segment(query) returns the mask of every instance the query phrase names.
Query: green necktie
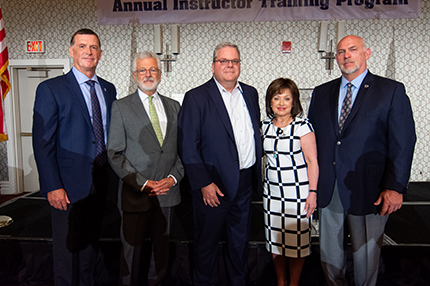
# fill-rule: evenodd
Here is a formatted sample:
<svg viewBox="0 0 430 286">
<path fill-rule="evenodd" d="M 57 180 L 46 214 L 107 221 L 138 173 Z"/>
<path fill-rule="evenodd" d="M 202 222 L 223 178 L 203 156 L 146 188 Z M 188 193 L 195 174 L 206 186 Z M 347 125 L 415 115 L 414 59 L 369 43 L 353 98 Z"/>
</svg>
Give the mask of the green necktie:
<svg viewBox="0 0 430 286">
<path fill-rule="evenodd" d="M 160 144 L 161 147 L 163 143 L 163 137 L 159 122 L 159 119 L 156 111 L 155 106 L 152 100 L 153 98 L 153 96 L 149 96 L 148 98 L 149 102 L 149 112 L 151 120 L 152 125 L 157 137 Z"/>
</svg>

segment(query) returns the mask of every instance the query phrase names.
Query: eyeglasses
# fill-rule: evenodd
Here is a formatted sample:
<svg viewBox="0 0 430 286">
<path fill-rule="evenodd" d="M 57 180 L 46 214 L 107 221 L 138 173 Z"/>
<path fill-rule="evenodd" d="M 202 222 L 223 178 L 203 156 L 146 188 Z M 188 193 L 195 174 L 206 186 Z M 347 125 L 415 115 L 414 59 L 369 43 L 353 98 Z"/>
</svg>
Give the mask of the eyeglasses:
<svg viewBox="0 0 430 286">
<path fill-rule="evenodd" d="M 221 60 L 216 60 L 213 62 L 218 62 L 222 65 L 224 66 L 225 65 L 230 64 L 230 63 L 234 65 L 238 65 L 240 64 L 240 60 L 238 59 L 229 60 L 225 59 L 219 59 Z"/>
<path fill-rule="evenodd" d="M 148 70 L 144 68 L 143 69 L 137 70 L 135 72 L 140 75 L 146 75 L 148 71 L 149 71 L 151 75 L 156 75 L 158 74 L 160 70 L 155 68 L 151 68 Z"/>
</svg>

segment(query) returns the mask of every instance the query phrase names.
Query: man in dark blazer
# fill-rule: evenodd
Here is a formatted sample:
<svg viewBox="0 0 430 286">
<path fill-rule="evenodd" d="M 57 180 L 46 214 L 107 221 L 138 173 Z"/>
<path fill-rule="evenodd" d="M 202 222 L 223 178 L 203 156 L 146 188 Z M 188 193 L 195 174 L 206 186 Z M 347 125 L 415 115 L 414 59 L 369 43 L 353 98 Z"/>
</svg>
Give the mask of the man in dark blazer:
<svg viewBox="0 0 430 286">
<path fill-rule="evenodd" d="M 226 255 L 226 264 L 229 285 L 247 285 L 247 259 L 249 235 L 249 220 L 252 189 L 261 193 L 261 166 L 262 146 L 259 128 L 260 114 L 257 90 L 252 87 L 237 81 L 240 74 L 240 54 L 237 46 L 230 43 L 221 43 L 215 48 L 212 66 L 213 78 L 204 84 L 187 92 L 178 118 L 178 140 L 179 152 L 183 162 L 191 188 L 193 197 L 194 225 L 194 285 L 216 285 L 218 278 L 218 244 L 221 232 L 225 226 L 227 236 Z"/>
<path fill-rule="evenodd" d="M 346 36 L 337 44 L 336 59 L 342 73 L 342 77 L 315 88 L 309 110 L 309 118 L 314 127 L 318 146 L 318 159 L 320 172 L 318 186 L 318 203 L 320 219 L 320 237 L 321 261 L 329 285 L 348 285 L 345 279 L 346 261 L 345 251 L 347 234 L 350 234 L 353 254 L 355 285 L 376 285 L 384 230 L 388 215 L 400 208 L 407 188 L 416 137 L 411 105 L 403 84 L 392 80 L 374 75 L 368 71 L 366 62 L 371 53 L 362 38 L 355 36 Z"/>
<path fill-rule="evenodd" d="M 43 82 L 37 87 L 33 119 L 33 148 L 39 174 L 40 192 L 48 198 L 51 208 L 53 235 L 54 279 L 55 285 L 94 285 L 93 274 L 97 256 L 97 246 L 108 183 L 116 180 L 108 174 L 115 176 L 111 171 L 107 160 L 105 142 L 109 125 L 111 104 L 115 100 L 116 92 L 114 85 L 102 79 L 95 74 L 96 68 L 102 54 L 99 38 L 94 32 L 88 29 L 81 29 L 73 35 L 69 49 L 74 65 L 69 73 Z"/>
<path fill-rule="evenodd" d="M 149 285 L 160 285 L 167 272 L 169 249 L 169 237 L 171 217 L 171 207 L 180 203 L 179 181 L 184 177 L 184 169 L 177 152 L 177 118 L 180 106 L 177 101 L 161 95 L 156 90 L 161 79 L 160 60 L 158 56 L 151 52 L 142 52 L 135 55 L 133 63 L 133 75 L 139 89 L 134 93 L 113 103 L 112 110 L 112 117 L 108 142 L 108 155 L 112 167 L 122 180 L 120 184 L 120 208 L 122 212 L 122 220 L 121 237 L 123 245 L 124 263 L 121 268 L 122 285 L 144 285 L 141 275 L 149 270 L 142 269 L 141 261 L 144 239 L 147 232 L 151 229 L 152 237 L 153 258 L 148 277 Z"/>
</svg>

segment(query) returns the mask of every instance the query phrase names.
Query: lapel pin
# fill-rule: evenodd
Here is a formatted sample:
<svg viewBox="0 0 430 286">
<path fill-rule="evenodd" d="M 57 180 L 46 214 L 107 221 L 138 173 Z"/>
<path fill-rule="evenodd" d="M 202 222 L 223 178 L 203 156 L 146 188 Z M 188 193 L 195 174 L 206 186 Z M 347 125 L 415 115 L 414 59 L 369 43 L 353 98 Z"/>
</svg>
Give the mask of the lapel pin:
<svg viewBox="0 0 430 286">
<path fill-rule="evenodd" d="M 366 84 L 365 83 L 364 88 L 368 88 L 369 86 L 370 85 Z"/>
</svg>

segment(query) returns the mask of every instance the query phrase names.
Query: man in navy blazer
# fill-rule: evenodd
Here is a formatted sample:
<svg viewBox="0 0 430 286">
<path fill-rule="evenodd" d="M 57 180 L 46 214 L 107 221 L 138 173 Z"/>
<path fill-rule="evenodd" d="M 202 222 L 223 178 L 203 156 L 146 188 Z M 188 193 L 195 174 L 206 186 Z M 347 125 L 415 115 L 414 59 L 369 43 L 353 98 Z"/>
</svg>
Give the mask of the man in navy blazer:
<svg viewBox="0 0 430 286">
<path fill-rule="evenodd" d="M 90 29 L 81 29 L 73 35 L 69 49 L 74 65 L 71 71 L 65 75 L 44 81 L 37 87 L 33 119 L 33 145 L 35 158 L 38 168 L 41 194 L 47 196 L 51 209 L 53 236 L 54 278 L 55 285 L 94 285 L 94 271 L 97 255 L 97 245 L 106 192 L 109 183 L 116 180 L 108 174 L 113 174 L 106 159 L 106 148 L 100 152 L 96 151 L 97 138 L 101 149 L 105 143 L 109 125 L 111 105 L 117 95 L 114 85 L 96 76 L 95 72 L 102 53 L 98 36 Z M 93 123 L 96 113 L 101 115 L 97 136 L 93 128 Z M 91 95 L 94 90 L 99 106 L 98 110 L 93 109 Z M 92 80 L 95 88 L 92 90 L 88 80 Z M 96 164 L 96 155 L 100 159 Z"/>
<path fill-rule="evenodd" d="M 261 194 L 261 166 L 262 146 L 259 128 L 260 112 L 257 89 L 237 81 L 240 74 L 240 55 L 238 47 L 230 43 L 221 43 L 214 50 L 212 68 L 213 78 L 204 84 L 186 93 L 178 120 L 178 138 L 179 152 L 189 180 L 193 197 L 194 225 L 194 285 L 216 285 L 218 280 L 218 245 L 221 232 L 225 227 L 227 236 L 226 255 L 226 264 L 229 285 L 247 285 L 247 259 L 249 236 L 249 221 L 252 190 L 256 190 Z"/>
<path fill-rule="evenodd" d="M 314 127 L 318 146 L 318 158 L 320 173 L 318 185 L 318 204 L 320 219 L 320 236 L 321 262 L 329 285 L 349 285 L 345 279 L 346 261 L 345 247 L 347 234 L 350 234 L 353 256 L 355 285 L 376 285 L 384 230 L 388 215 L 400 208 L 407 188 L 416 138 L 413 116 L 410 103 L 403 84 L 392 80 L 374 75 L 368 71 L 366 62 L 371 53 L 362 38 L 350 35 L 342 39 L 337 46 L 336 59 L 342 73 L 342 77 L 316 87 L 313 93 L 309 111 L 309 118 Z"/>
</svg>

